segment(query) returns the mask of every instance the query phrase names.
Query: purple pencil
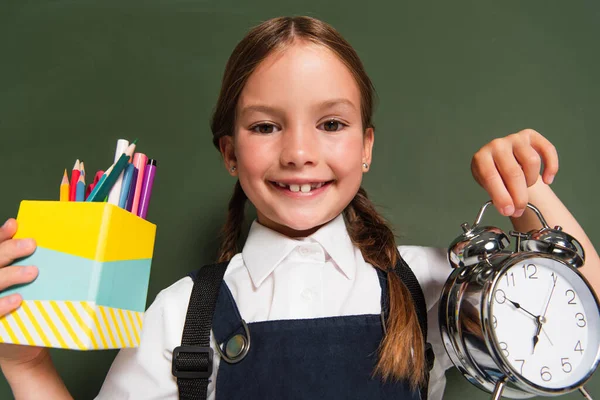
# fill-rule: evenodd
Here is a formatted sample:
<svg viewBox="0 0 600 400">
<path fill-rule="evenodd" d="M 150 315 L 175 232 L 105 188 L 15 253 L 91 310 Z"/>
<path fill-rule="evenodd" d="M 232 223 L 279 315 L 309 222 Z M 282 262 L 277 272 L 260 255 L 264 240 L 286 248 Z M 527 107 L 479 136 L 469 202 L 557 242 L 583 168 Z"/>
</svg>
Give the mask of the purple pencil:
<svg viewBox="0 0 600 400">
<path fill-rule="evenodd" d="M 131 212 L 132 208 L 133 202 L 135 195 L 136 184 L 138 175 L 138 169 L 134 167 L 134 168 L 132 176 L 131 183 L 126 204 L 126 210 Z"/>
<path fill-rule="evenodd" d="M 149 159 L 145 168 L 144 177 L 142 185 L 140 196 L 140 203 L 137 215 L 145 219 L 147 214 L 149 204 L 154 180 L 157 166 L 157 160 L 153 159 Z"/>
</svg>

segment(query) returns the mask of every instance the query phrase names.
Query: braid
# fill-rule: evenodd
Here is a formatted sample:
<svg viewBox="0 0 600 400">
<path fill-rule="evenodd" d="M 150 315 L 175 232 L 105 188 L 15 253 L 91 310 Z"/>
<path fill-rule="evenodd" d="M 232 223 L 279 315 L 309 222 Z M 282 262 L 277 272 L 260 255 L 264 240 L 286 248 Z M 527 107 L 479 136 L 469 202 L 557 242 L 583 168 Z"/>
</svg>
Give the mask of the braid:
<svg viewBox="0 0 600 400">
<path fill-rule="evenodd" d="M 233 194 L 229 202 L 227 219 L 221 231 L 221 243 L 218 255 L 218 262 L 222 262 L 229 261 L 234 255 L 238 253 L 238 242 L 241 235 L 242 226 L 244 219 L 245 204 L 247 197 L 242 188 L 238 179 L 235 185 Z"/>
<path fill-rule="evenodd" d="M 365 190 L 361 187 L 352 201 L 344 211 L 349 235 L 352 241 L 361 251 L 365 260 L 375 267 L 388 272 L 389 312 L 385 336 L 379 350 L 379 360 L 374 372 L 381 374 L 385 381 L 389 378 L 398 379 L 407 379 L 414 388 L 423 382 L 425 374 L 424 342 L 410 293 L 399 277 L 393 272 L 398 256 L 394 235 L 388 224 L 377 212 L 373 204 L 368 198 Z"/>
</svg>

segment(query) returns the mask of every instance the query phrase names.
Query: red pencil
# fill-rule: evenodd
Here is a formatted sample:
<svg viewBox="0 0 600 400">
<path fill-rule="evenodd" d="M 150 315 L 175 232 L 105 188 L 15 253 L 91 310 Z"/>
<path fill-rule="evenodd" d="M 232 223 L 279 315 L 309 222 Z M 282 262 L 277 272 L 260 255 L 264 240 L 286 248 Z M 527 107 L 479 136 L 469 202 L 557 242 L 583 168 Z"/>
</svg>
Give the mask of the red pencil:
<svg viewBox="0 0 600 400">
<path fill-rule="evenodd" d="M 69 201 L 75 201 L 76 195 L 76 189 L 77 183 L 79 180 L 80 175 L 81 171 L 80 170 L 80 162 L 81 161 L 77 160 L 73 168 L 72 174 L 71 177 L 70 190 Z"/>
</svg>

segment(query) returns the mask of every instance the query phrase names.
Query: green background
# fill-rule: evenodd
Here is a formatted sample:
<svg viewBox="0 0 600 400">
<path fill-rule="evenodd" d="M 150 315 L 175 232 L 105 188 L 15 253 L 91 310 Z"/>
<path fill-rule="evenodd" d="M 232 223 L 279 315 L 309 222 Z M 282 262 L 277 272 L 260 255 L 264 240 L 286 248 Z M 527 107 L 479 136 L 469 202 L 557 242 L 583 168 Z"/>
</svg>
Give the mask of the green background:
<svg viewBox="0 0 600 400">
<path fill-rule="evenodd" d="M 2 1 L 0 9 L 0 220 L 16 215 L 21 199 L 57 199 L 63 168 L 71 168 L 76 158 L 84 160 L 89 174 L 111 165 L 117 138 L 139 138 L 138 150 L 158 159 L 158 172 L 148 218 L 159 226 L 147 304 L 163 288 L 215 257 L 216 234 L 225 217 L 226 203 L 234 185 L 212 144 L 208 121 L 217 96 L 224 66 L 232 49 L 249 28 L 270 17 L 282 15 L 311 15 L 329 22 L 347 38 L 361 56 L 378 92 L 374 163 L 363 184 L 384 215 L 393 222 L 402 243 L 445 247 L 460 233 L 459 223 L 473 220 L 486 195 L 471 177 L 469 165 L 472 154 L 489 140 L 531 127 L 545 135 L 558 148 L 561 166 L 553 187 L 596 244 L 600 239 L 597 179 L 600 169 L 597 153 L 600 145 L 600 76 L 599 72 L 600 6 L 599 2 L 535 1 L 412 2 L 400 1 L 285 1 L 125 0 Z M 52 355 L 75 399 L 90 399 L 97 393 L 116 351 L 82 352 L 56 350 Z M 490 398 L 451 370 L 445 398 Z M 487 221 L 507 229 L 509 221 L 492 212 Z M 600 381 L 597 374 L 587 387 L 600 398 Z M 0 379 L 0 398 L 11 398 L 8 384 Z M 575 393 L 564 398 L 581 398 Z"/>
</svg>

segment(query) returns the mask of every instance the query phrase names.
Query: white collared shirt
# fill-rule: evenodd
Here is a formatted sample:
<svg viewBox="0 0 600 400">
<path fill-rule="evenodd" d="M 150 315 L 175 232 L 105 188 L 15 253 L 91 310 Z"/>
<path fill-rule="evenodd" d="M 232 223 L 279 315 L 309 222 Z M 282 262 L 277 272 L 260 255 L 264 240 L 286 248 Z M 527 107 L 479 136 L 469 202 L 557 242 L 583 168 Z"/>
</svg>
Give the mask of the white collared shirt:
<svg viewBox="0 0 600 400">
<path fill-rule="evenodd" d="M 234 256 L 227 267 L 224 279 L 230 289 L 242 317 L 247 323 L 272 320 L 313 318 L 365 314 L 381 314 L 381 289 L 377 273 L 372 265 L 365 261 L 359 249 L 352 244 L 341 214 L 307 238 L 298 239 L 290 238 L 265 227 L 254 220 L 242 252 Z M 171 374 L 172 350 L 180 344 L 193 281 L 187 276 L 160 292 L 145 314 L 140 346 L 134 349 L 122 349 L 117 356 L 98 395 L 97 399 L 178 399 L 177 381 Z M 414 272 L 424 292 L 428 311 L 429 341 L 433 347 L 436 358 L 434 367 L 430 375 L 429 400 L 441 400 L 445 385 L 444 371 L 452 365 L 442 345 L 438 326 L 437 304 L 442 287 L 450 272 L 445 250 L 418 246 L 399 246 L 400 253 Z M 213 371 L 208 389 L 208 399 L 214 399 L 216 378 L 220 358 L 215 351 Z M 211 347 L 215 346 L 211 333 Z"/>
</svg>

